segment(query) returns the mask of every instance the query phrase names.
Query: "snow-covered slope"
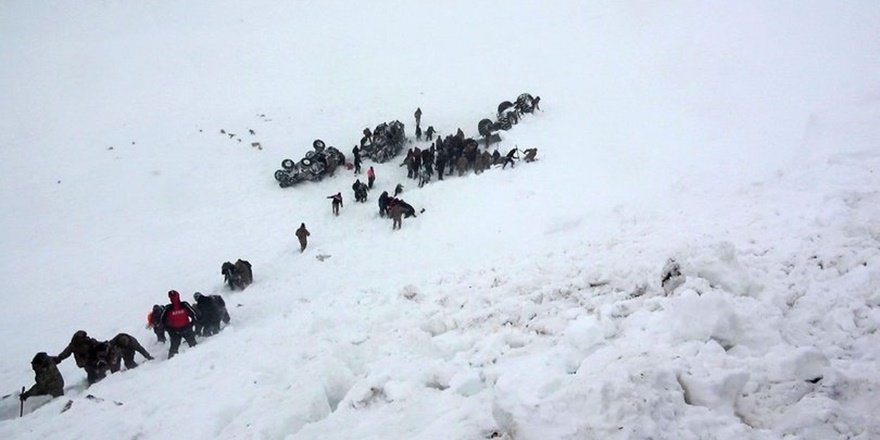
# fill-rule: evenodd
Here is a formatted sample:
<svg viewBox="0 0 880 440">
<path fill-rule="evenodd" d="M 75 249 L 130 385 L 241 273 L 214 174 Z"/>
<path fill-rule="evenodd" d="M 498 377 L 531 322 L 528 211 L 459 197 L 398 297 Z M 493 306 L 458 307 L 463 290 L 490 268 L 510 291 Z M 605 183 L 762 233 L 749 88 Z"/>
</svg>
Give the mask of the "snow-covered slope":
<svg viewBox="0 0 880 440">
<path fill-rule="evenodd" d="M 877 363 L 879 198 L 876 170 L 880 162 L 880 7 L 871 2 L 724 5 L 689 2 L 660 6 L 615 2 L 439 2 L 435 4 L 305 2 L 21 3 L 0 7 L 0 201 L 0 235 L 4 349 L 0 377 L 5 395 L 32 381 L 28 362 L 36 351 L 59 352 L 78 328 L 104 340 L 120 332 L 133 333 L 158 358 L 132 371 L 113 375 L 85 391 L 84 373 L 68 361 L 61 365 L 68 386 L 64 399 L 30 398 L 20 420 L 15 396 L 0 400 L 0 438 L 559 438 L 877 438 L 880 434 Z M 281 191 L 271 177 L 283 157 L 300 158 L 318 137 L 348 153 L 364 127 L 399 118 L 412 136 L 414 108 L 444 135 L 460 128 L 475 136 L 477 121 L 523 91 L 541 95 L 543 109 L 504 134 L 503 148 L 538 146 L 540 161 L 417 187 L 394 162 L 376 166 L 379 191 L 404 183 L 404 199 L 426 212 L 396 231 L 377 215 L 375 189 L 366 205 L 353 203 L 351 173 Z M 143 324 L 145 313 L 170 290 L 223 294 L 231 308 L 232 326 L 172 359 Z M 238 257 L 252 262 L 257 282 L 241 294 L 224 291 L 219 265 Z M 660 286 L 661 270 L 669 257 L 680 262 L 686 281 L 668 297 Z M 341 190 L 347 200 L 340 217 L 332 217 L 326 196 Z M 292 233 L 304 221 L 313 235 L 303 255 Z M 220 134 L 221 129 L 239 134 L 241 143 Z"/>
</svg>

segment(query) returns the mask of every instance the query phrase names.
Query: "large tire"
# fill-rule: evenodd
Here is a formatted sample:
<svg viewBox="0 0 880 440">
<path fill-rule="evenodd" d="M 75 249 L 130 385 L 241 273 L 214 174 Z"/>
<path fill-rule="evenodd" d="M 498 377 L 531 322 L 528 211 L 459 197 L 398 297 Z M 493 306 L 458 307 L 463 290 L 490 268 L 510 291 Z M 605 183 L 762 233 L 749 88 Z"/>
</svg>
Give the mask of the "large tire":
<svg viewBox="0 0 880 440">
<path fill-rule="evenodd" d="M 482 119 L 478 124 L 478 132 L 483 136 L 487 136 L 491 134 L 493 127 L 493 122 L 489 119 Z"/>
<path fill-rule="evenodd" d="M 276 180 L 283 183 L 287 178 L 287 173 L 284 172 L 284 170 L 276 170 L 274 176 Z"/>
<path fill-rule="evenodd" d="M 320 140 L 321 139 L 316 139 L 313 143 L 313 148 L 317 151 L 323 150 L 324 149 L 326 145 L 325 145 L 324 141 Z"/>
<path fill-rule="evenodd" d="M 314 162 L 310 157 L 305 157 L 300 161 L 300 165 L 305 168 L 307 168 L 311 167 Z"/>
<path fill-rule="evenodd" d="M 509 118 L 505 117 L 503 117 L 499 119 L 498 124 L 499 128 L 506 131 L 511 129 L 512 128 L 512 124 Z"/>
<path fill-rule="evenodd" d="M 286 159 L 282 161 L 282 165 L 281 165 L 284 170 L 292 170 L 295 166 L 295 162 L 290 159 Z"/>
<path fill-rule="evenodd" d="M 498 105 L 497 110 L 497 115 L 502 115 L 505 111 L 514 106 L 514 104 L 509 101 L 503 101 Z"/>
</svg>

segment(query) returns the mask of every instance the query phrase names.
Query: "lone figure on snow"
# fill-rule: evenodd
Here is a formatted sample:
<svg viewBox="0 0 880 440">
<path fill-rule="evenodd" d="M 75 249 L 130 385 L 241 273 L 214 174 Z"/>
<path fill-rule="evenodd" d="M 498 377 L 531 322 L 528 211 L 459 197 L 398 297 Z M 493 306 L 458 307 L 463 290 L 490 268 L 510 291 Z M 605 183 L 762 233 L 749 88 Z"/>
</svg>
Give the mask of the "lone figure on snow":
<svg viewBox="0 0 880 440">
<path fill-rule="evenodd" d="M 301 248 L 301 254 L 306 249 L 307 243 L 307 237 L 311 235 L 302 222 L 301 225 L 296 231 L 295 234 L 299 241 Z"/>
</svg>

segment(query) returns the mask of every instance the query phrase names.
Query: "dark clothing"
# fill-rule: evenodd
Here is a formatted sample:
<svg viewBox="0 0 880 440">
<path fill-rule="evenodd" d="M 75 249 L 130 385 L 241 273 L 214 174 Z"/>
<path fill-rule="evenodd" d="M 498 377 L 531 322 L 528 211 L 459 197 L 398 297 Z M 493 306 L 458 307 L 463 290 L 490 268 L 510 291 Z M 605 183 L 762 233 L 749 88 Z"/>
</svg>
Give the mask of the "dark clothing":
<svg viewBox="0 0 880 440">
<path fill-rule="evenodd" d="M 307 237 L 311 235 L 303 223 L 300 228 L 298 228 L 295 234 L 298 239 L 301 246 L 301 252 L 305 251 L 307 244 Z"/>
<path fill-rule="evenodd" d="M 115 372 L 120 370 L 120 356 L 127 369 L 132 369 L 138 366 L 134 359 L 135 353 L 139 353 L 149 360 L 153 359 L 149 352 L 132 336 L 124 333 L 120 333 L 108 342 L 115 348 L 119 356 L 113 357 L 110 367 L 111 372 Z"/>
<path fill-rule="evenodd" d="M 362 164 L 360 156 L 360 151 L 356 144 L 352 151 L 354 157 L 353 160 L 354 165 L 355 169 L 354 171 L 356 175 L 357 174 L 360 173 L 361 169 L 361 164 Z"/>
<path fill-rule="evenodd" d="M 39 352 L 33 359 L 31 364 L 35 374 L 35 384 L 20 396 L 20 400 L 25 400 L 30 397 L 42 395 L 50 395 L 55 398 L 63 395 L 64 383 L 63 377 L 57 367 L 53 357 L 49 356 L 44 352 Z"/>
<path fill-rule="evenodd" d="M 170 340 L 169 359 L 178 353 L 179 348 L 182 338 L 185 339 L 189 347 L 192 347 L 196 345 L 195 337 L 192 326 L 191 324 L 189 327 L 183 329 L 173 330 L 168 330 Z"/>
<path fill-rule="evenodd" d="M 426 138 L 427 141 L 431 141 L 433 140 L 433 136 L 435 132 L 433 126 L 429 126 L 425 132 Z"/>
<path fill-rule="evenodd" d="M 203 336 L 210 336 L 219 333 L 221 322 L 227 323 L 230 322 L 230 317 L 226 308 L 225 302 L 221 296 L 217 295 L 197 295 L 195 306 L 199 315 L 199 319 L 195 327 L 195 334 Z"/>
<path fill-rule="evenodd" d="M 88 336 L 83 332 L 77 331 L 69 344 L 63 351 L 53 358 L 54 363 L 58 364 L 73 354 L 76 364 L 80 368 L 85 368 L 91 361 L 90 357 L 94 346 L 98 344 L 98 341 Z"/>
<path fill-rule="evenodd" d="M 154 305 L 149 317 L 149 325 L 153 330 L 157 337 L 158 342 L 165 343 L 166 341 L 164 324 L 161 321 L 161 316 L 164 310 L 163 306 L 158 305 Z"/>
<path fill-rule="evenodd" d="M 387 211 L 388 205 L 390 198 L 386 190 L 380 196 L 378 201 L 380 217 L 385 217 Z"/>
<path fill-rule="evenodd" d="M 332 200 L 332 210 L 334 215 L 338 216 L 340 207 L 343 207 L 343 200 L 340 192 L 335 195 L 329 196 L 327 198 Z"/>
<path fill-rule="evenodd" d="M 228 262 L 224 263 L 221 268 L 221 274 L 223 274 L 226 282 L 232 290 L 238 289 L 243 290 L 253 282 L 253 277 L 251 265 L 248 261 L 244 260 L 238 259 L 235 264 Z"/>
</svg>

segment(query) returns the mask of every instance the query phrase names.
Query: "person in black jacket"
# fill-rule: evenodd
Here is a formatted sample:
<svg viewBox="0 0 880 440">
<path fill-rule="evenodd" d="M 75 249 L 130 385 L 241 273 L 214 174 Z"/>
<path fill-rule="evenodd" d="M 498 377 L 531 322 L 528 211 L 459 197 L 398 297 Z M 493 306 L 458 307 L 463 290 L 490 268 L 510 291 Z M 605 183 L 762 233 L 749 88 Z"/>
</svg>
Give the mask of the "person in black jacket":
<svg viewBox="0 0 880 440">
<path fill-rule="evenodd" d="M 195 346 L 196 342 L 193 327 L 194 323 L 198 321 L 198 314 L 189 303 L 180 300 L 179 293 L 172 289 L 168 294 L 170 300 L 170 304 L 166 305 L 163 311 L 160 321 L 164 324 L 170 339 L 169 359 L 178 353 L 178 349 L 182 338 L 186 340 L 187 344 L 191 347 Z"/>
<path fill-rule="evenodd" d="M 343 207 L 343 199 L 341 193 L 326 197 L 332 200 L 332 210 L 334 215 L 338 217 L 340 207 Z"/>
<path fill-rule="evenodd" d="M 42 395 L 50 395 L 53 397 L 58 397 L 64 395 L 64 382 L 63 377 L 57 368 L 56 363 L 53 357 L 44 352 L 41 352 L 36 354 L 31 363 L 33 369 L 35 374 L 35 385 L 20 395 L 20 400 L 23 401 L 30 397 Z"/>
<path fill-rule="evenodd" d="M 390 197 L 387 191 L 383 191 L 378 200 L 379 210 L 380 217 L 385 217 L 387 213 L 388 204 L 390 199 Z"/>
<path fill-rule="evenodd" d="M 195 307 L 199 316 L 199 320 L 196 324 L 195 334 L 207 337 L 219 333 L 221 322 L 229 324 L 230 317 L 226 308 L 225 302 L 220 295 L 204 295 L 200 292 L 194 293 Z"/>
<path fill-rule="evenodd" d="M 353 156 L 354 172 L 355 174 L 359 174 L 361 170 L 361 164 L 362 164 L 360 156 L 360 151 L 357 145 L 355 145 L 352 151 L 354 158 Z"/>
</svg>

